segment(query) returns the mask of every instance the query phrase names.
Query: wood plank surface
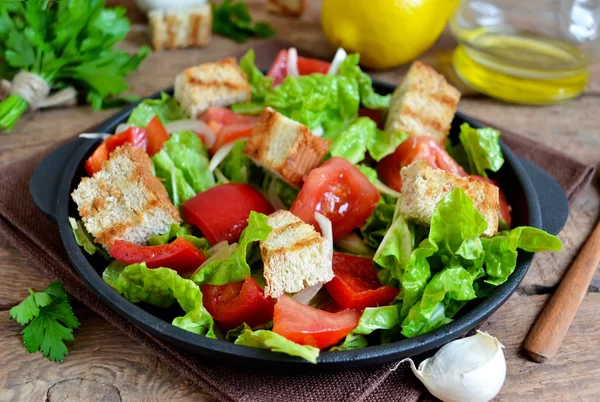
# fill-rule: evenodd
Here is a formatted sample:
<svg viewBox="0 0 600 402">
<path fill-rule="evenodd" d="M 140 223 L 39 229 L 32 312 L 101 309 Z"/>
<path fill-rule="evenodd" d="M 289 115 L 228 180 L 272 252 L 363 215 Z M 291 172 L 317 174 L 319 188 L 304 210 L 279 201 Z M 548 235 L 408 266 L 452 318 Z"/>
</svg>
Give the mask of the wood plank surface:
<svg viewBox="0 0 600 402">
<path fill-rule="evenodd" d="M 7 320 L 8 309 L 26 296 L 28 287 L 42 289 L 49 283 L 45 276 L 4 239 L 0 238 L 0 378 L 0 400 L 28 401 L 33 400 L 66 401 L 92 400 L 115 401 L 212 401 L 212 398 L 160 363 L 156 358 L 98 316 L 81 306 L 76 309 L 81 324 L 65 363 L 51 363 L 38 354 L 30 355 L 22 347 L 18 324 Z M 600 188 L 596 180 L 572 206 L 567 225 L 560 235 L 564 245 L 564 252 L 539 254 L 519 290 L 492 318 L 488 330 L 505 344 L 508 369 L 507 380 L 497 400 L 560 401 L 568 400 L 595 401 L 600 393 L 600 295 L 600 278 L 597 274 L 565 341 L 556 358 L 548 363 L 540 365 L 526 361 L 521 352 L 521 343 L 542 307 L 586 238 L 600 214 Z M 545 107 L 511 105 L 468 93 L 461 102 L 460 109 L 473 116 L 511 129 L 563 152 L 583 162 L 599 165 L 600 158 L 600 64 L 592 65 L 590 84 L 582 97 L 566 103 Z M 11 132 L 0 134 L 0 167 L 46 148 L 60 139 L 66 138 L 106 119 L 113 111 L 94 112 L 87 105 L 74 108 L 40 111 L 24 116 Z M 145 96 L 172 84 L 174 76 L 187 66 L 224 57 L 261 43 L 257 39 L 241 45 L 216 35 L 208 48 L 153 53 L 129 79 L 133 93 Z M 310 11 L 299 19 L 267 15 L 262 1 L 250 0 L 250 10 L 257 19 L 268 19 L 282 38 L 292 41 L 300 49 L 307 49 L 324 58 L 332 57 L 335 49 L 328 45 L 321 32 L 319 18 L 319 1 L 310 1 Z M 125 4 L 134 23 L 131 34 L 121 47 L 130 50 L 149 43 L 148 31 L 141 13 L 134 8 L 134 0 L 111 0 L 110 4 Z M 449 32 L 445 32 L 436 45 L 422 58 L 443 71 L 447 67 L 447 53 L 456 45 Z M 405 67 L 371 74 L 375 77 L 396 84 L 402 77 Z"/>
</svg>

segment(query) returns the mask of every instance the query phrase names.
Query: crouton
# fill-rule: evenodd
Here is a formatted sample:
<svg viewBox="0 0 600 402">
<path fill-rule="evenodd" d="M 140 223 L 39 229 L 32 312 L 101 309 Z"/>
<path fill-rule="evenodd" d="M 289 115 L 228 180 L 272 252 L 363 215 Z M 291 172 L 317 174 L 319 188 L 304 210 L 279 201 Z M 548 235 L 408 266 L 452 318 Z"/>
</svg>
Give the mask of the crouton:
<svg viewBox="0 0 600 402">
<path fill-rule="evenodd" d="M 112 152 L 108 161 L 104 162 L 102 169 L 91 177 L 83 179 L 72 194 L 85 228 L 94 237 L 96 242 L 102 244 L 108 251 L 116 239 L 128 241 L 137 244 L 144 244 L 150 237 L 166 233 L 171 224 L 182 222 L 179 213 L 170 201 L 166 190 L 157 178 L 153 176 L 151 169 L 151 160 L 144 150 L 125 144 Z"/>
<path fill-rule="evenodd" d="M 485 236 L 492 236 L 498 229 L 499 197 L 499 188 L 493 185 L 466 177 L 461 177 L 443 170 L 430 167 L 423 161 L 415 161 L 410 165 L 401 169 L 402 187 L 402 196 L 400 211 L 404 217 L 425 225 L 429 226 L 435 206 L 444 196 L 457 187 L 463 189 L 466 195 L 474 201 L 476 207 L 488 223 L 488 227 L 484 233 Z"/>
<path fill-rule="evenodd" d="M 148 16 L 152 40 L 152 44 L 155 50 L 208 46 L 211 38 L 212 30 L 212 14 L 210 5 L 206 4 L 201 6 L 183 10 L 153 10 L 148 13 Z"/>
<path fill-rule="evenodd" d="M 267 0 L 266 6 L 266 10 L 271 13 L 288 15 L 289 16 L 298 17 L 302 15 L 306 9 L 306 0 Z"/>
<path fill-rule="evenodd" d="M 269 215 L 267 222 L 273 229 L 265 241 L 260 244 L 262 259 L 264 266 L 264 275 L 266 283 L 265 289 L 265 295 L 276 298 L 286 293 L 297 293 L 306 287 L 328 282 L 334 277 L 328 241 L 323 237 L 310 225 L 305 223 L 288 211 L 281 210 Z"/>
<path fill-rule="evenodd" d="M 412 65 L 407 74 L 392 95 L 388 116 L 385 125 L 385 131 L 392 132 L 403 131 L 412 136 L 429 136 L 435 139 L 440 145 L 444 146 L 455 114 L 460 97 L 460 92 L 455 88 L 446 82 L 445 78 L 423 62 L 416 61 Z"/>
<path fill-rule="evenodd" d="M 175 82 L 174 95 L 184 110 L 191 118 L 195 118 L 210 107 L 217 106 L 225 107 L 237 103 L 249 101 L 251 97 L 251 87 L 248 82 L 246 75 L 239 67 L 235 58 L 227 58 L 218 62 L 203 64 L 188 68 L 176 77 Z"/>
<path fill-rule="evenodd" d="M 320 164 L 330 146 L 330 141 L 314 135 L 309 128 L 284 116 L 267 107 L 261 115 L 256 126 L 245 147 L 245 153 L 258 164 L 278 175 L 295 187 L 302 185 L 303 177 Z"/>
</svg>

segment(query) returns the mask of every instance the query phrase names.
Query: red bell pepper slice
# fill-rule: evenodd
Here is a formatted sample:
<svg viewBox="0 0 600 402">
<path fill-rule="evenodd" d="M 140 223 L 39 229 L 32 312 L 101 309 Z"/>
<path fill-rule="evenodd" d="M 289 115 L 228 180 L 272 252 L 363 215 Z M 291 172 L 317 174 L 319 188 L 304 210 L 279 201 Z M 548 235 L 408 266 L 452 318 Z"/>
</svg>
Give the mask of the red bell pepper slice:
<svg viewBox="0 0 600 402">
<path fill-rule="evenodd" d="M 147 146 L 146 150 L 149 156 L 151 157 L 161 150 L 165 142 L 170 138 L 168 133 L 158 117 L 159 116 L 154 116 L 150 121 L 146 127 L 147 142 Z"/>
<path fill-rule="evenodd" d="M 273 86 L 279 85 L 287 75 L 288 50 L 281 50 L 271 66 L 267 74 L 267 77 L 273 78 Z M 308 75 L 314 73 L 318 73 L 325 74 L 329 71 L 330 63 L 312 58 L 306 58 L 298 56 L 298 73 L 301 75 Z"/>
<path fill-rule="evenodd" d="M 148 268 L 153 268 L 166 267 L 175 270 L 180 274 L 187 274 L 194 271 L 206 261 L 206 257 L 202 250 L 197 248 L 184 238 L 178 238 L 170 244 L 154 246 L 144 246 L 138 245 L 122 240 L 116 240 L 110 249 L 110 255 L 119 261 L 129 264 L 145 262 Z"/>
<path fill-rule="evenodd" d="M 344 308 L 362 310 L 368 307 L 372 307 L 389 305 L 396 297 L 400 290 L 389 286 L 383 286 L 378 279 L 376 270 L 371 259 L 357 256 L 334 252 L 333 259 L 333 266 L 334 278 L 325 285 L 327 289 L 335 301 Z"/>
<path fill-rule="evenodd" d="M 232 282 L 225 285 L 204 285 L 200 288 L 203 294 L 203 303 L 207 310 L 218 323 L 226 330 L 235 328 L 244 323 L 248 324 L 251 327 L 256 327 L 269 321 L 273 318 L 274 306 L 274 301 L 264 296 L 263 290 L 252 277 L 247 277 L 244 281 L 236 282 Z"/>
<path fill-rule="evenodd" d="M 274 310 L 273 327 L 273 331 L 281 335 L 290 340 L 303 345 L 310 345 L 321 349 L 334 345 L 342 339 L 357 326 L 362 312 L 354 310 L 344 310 L 336 313 L 332 313 L 301 304 L 285 295 L 279 298 Z"/>
<path fill-rule="evenodd" d="M 147 146 L 147 137 L 146 132 L 144 129 L 136 127 L 131 127 L 120 133 L 115 134 L 103 141 L 85 163 L 85 169 L 89 176 L 91 176 L 102 169 L 103 162 L 109 159 L 110 153 L 126 143 L 130 143 L 134 147 L 140 148 L 146 150 Z"/>
</svg>

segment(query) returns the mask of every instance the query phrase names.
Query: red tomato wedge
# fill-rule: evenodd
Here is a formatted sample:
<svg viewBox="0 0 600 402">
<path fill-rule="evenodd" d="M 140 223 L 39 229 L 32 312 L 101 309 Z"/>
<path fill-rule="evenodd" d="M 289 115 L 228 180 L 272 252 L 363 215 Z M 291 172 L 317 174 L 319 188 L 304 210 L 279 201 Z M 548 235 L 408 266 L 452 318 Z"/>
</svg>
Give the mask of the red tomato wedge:
<svg viewBox="0 0 600 402">
<path fill-rule="evenodd" d="M 386 185 L 397 191 L 401 191 L 402 187 L 402 183 L 399 170 L 417 160 L 424 160 L 430 167 L 441 169 L 463 176 L 468 176 L 464 170 L 433 138 L 425 136 L 418 136 L 409 138 L 400 144 L 394 153 L 383 158 L 379 163 L 377 167 L 379 175 Z"/>
<path fill-rule="evenodd" d="M 330 294 L 337 303 L 344 308 L 351 309 L 362 310 L 368 307 L 372 307 L 389 305 L 396 297 L 400 290 L 389 286 L 381 286 L 372 259 L 335 252 L 333 253 L 333 266 L 334 278 L 325 285 Z"/>
<path fill-rule="evenodd" d="M 211 149 L 211 153 L 215 152 L 224 145 L 240 138 L 250 136 L 258 120 L 258 117 L 245 115 L 233 112 L 229 109 L 221 107 L 211 107 L 201 117 L 216 134 L 216 140 Z"/>
<path fill-rule="evenodd" d="M 379 129 L 383 129 L 384 123 L 382 117 L 382 115 L 381 110 L 375 109 L 360 108 L 358 112 L 358 115 L 362 117 L 368 117 L 376 123 Z"/>
<path fill-rule="evenodd" d="M 108 159 L 112 151 L 128 142 L 134 147 L 141 148 L 146 150 L 147 146 L 147 135 L 144 129 L 136 127 L 131 127 L 120 133 L 115 134 L 103 141 L 85 163 L 85 169 L 89 176 L 90 176 L 102 169 L 102 163 Z"/>
<path fill-rule="evenodd" d="M 290 209 L 292 213 L 318 229 L 318 225 L 314 218 L 315 212 L 319 212 L 331 220 L 334 239 L 344 236 L 354 229 L 361 226 L 373 211 L 379 201 L 379 193 L 372 183 L 353 164 L 341 157 L 333 157 L 321 166 L 312 170 L 306 177 L 302 188 Z"/>
<path fill-rule="evenodd" d="M 279 298 L 274 310 L 273 327 L 273 331 L 281 335 L 290 340 L 303 345 L 309 345 L 321 349 L 334 345 L 342 339 L 357 326 L 362 312 L 351 310 L 345 310 L 335 313 L 331 313 L 298 303 L 289 297 L 285 295 Z"/>
<path fill-rule="evenodd" d="M 252 277 L 247 277 L 244 281 L 238 282 L 232 282 L 222 286 L 208 285 L 204 285 L 200 288 L 203 294 L 203 302 L 205 307 L 215 320 L 226 330 L 233 329 L 244 323 L 248 324 L 252 328 L 270 321 L 273 317 L 274 309 L 274 300 L 265 297 L 263 290 Z"/>
<path fill-rule="evenodd" d="M 180 274 L 190 273 L 196 270 L 200 265 L 206 261 L 206 257 L 202 250 L 197 248 L 184 238 L 178 238 L 171 243 L 163 245 L 153 246 L 144 246 L 138 245 L 122 240 L 116 240 L 110 250 L 110 255 L 119 261 L 129 264 L 145 262 L 148 268 L 153 268 L 166 267 L 175 270 Z"/>
<path fill-rule="evenodd" d="M 499 213 L 500 217 L 508 226 L 510 229 L 512 220 L 511 215 L 511 207 L 508 202 L 504 193 L 499 186 L 498 182 L 492 179 L 486 178 L 480 176 L 474 175 L 470 175 L 472 179 L 488 183 L 497 186 L 499 189 L 499 199 L 500 209 Z"/>
<path fill-rule="evenodd" d="M 256 117 L 236 113 L 227 108 L 221 107 L 211 107 L 199 118 L 208 124 L 209 122 L 213 121 L 222 125 L 227 125 L 234 124 L 245 123 L 258 120 Z"/>
<path fill-rule="evenodd" d="M 214 153 L 224 145 L 244 137 L 249 137 L 252 133 L 256 124 L 254 121 L 249 123 L 240 123 L 228 125 L 223 126 L 218 132 L 215 143 L 211 149 L 211 152 Z"/>
<path fill-rule="evenodd" d="M 151 158 L 153 156 L 162 149 L 163 145 L 170 137 L 167 131 L 159 119 L 158 116 L 154 116 L 148 124 L 146 128 L 147 142 L 147 146 L 146 151 Z"/>
<path fill-rule="evenodd" d="M 275 60 L 271 66 L 267 74 L 267 77 L 273 78 L 273 86 L 279 85 L 287 75 L 288 50 L 281 50 L 278 54 Z M 300 75 L 308 75 L 314 73 L 326 74 L 330 68 L 330 63 L 315 59 L 302 57 L 298 56 L 297 65 L 298 63 L 298 71 Z"/>
<path fill-rule="evenodd" d="M 198 227 L 211 244 L 216 244 L 222 241 L 232 243 L 238 241 L 242 231 L 246 228 L 250 212 L 254 211 L 268 215 L 274 211 L 273 207 L 267 202 L 260 192 L 246 184 L 228 183 L 213 187 L 197 195 L 184 203 L 182 207 L 183 217 L 185 221 Z"/>
</svg>

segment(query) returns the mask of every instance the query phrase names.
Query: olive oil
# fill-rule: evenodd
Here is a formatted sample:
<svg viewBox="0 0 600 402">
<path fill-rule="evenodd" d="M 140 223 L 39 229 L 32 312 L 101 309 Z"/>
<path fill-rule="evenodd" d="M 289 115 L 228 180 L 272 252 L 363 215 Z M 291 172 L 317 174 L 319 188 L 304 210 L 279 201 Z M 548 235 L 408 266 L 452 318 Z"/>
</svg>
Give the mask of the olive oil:
<svg viewBox="0 0 600 402">
<path fill-rule="evenodd" d="M 507 101 L 530 104 L 549 104 L 574 98 L 584 90 L 588 82 L 588 66 L 590 62 L 587 56 L 576 47 L 566 42 L 521 31 L 500 32 L 485 28 L 456 31 L 456 26 L 452 26 L 460 43 L 453 55 L 453 64 L 457 73 L 462 80 L 479 91 L 490 96 Z"/>
</svg>

